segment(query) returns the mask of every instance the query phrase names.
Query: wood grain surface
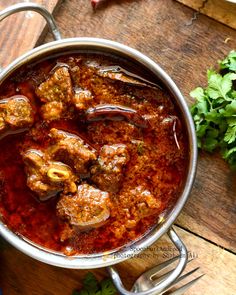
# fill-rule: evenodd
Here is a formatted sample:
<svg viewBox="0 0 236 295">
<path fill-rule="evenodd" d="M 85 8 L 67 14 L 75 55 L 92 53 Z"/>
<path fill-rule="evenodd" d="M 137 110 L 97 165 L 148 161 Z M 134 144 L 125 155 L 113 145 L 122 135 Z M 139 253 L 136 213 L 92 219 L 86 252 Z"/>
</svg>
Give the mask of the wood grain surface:
<svg viewBox="0 0 236 295">
<path fill-rule="evenodd" d="M 172 77 L 184 95 L 189 105 L 193 102 L 189 96 L 189 92 L 195 87 L 206 83 L 206 70 L 217 64 L 217 60 L 223 58 L 228 52 L 236 47 L 236 31 L 213 20 L 203 15 L 199 15 L 196 21 L 189 25 L 194 11 L 176 1 L 168 0 L 109 0 L 103 3 L 95 12 L 91 9 L 90 1 L 78 0 L 64 1 L 56 15 L 56 20 L 64 37 L 81 37 L 87 36 L 111 39 L 126 44 L 139 50 L 153 59 Z M 178 232 L 186 244 L 191 255 L 196 257 L 190 268 L 201 266 L 201 273 L 207 274 L 197 284 L 186 293 L 193 295 L 236 295 L 236 222 L 236 174 L 231 171 L 218 154 L 211 155 L 204 153 L 200 153 L 198 171 L 194 187 L 188 202 L 177 221 Z M 80 286 L 81 279 L 86 271 L 60 269 L 37 262 L 12 248 L 0 252 L 0 285 L 3 289 L 4 295 L 70 295 L 72 290 Z M 128 260 L 118 266 L 126 286 L 130 287 L 140 273 L 144 270 L 175 254 L 173 247 L 164 236 L 149 252 L 145 252 L 137 258 Z M 3 51 L 5 46 L 0 45 L 0 62 L 9 58 Z M 10 30 L 6 22 L 4 28 L 0 26 L 0 40 L 2 40 L 2 32 L 7 31 L 9 36 Z M 103 268 L 94 272 L 100 278 L 107 274 Z M 14 47 L 17 39 L 17 33 L 11 47 Z M 45 40 L 49 42 L 53 38 L 48 35 Z M 16 49 L 8 53 L 13 58 L 13 53 Z"/>
<path fill-rule="evenodd" d="M 24 53 L 28 50 L 33 48 L 40 37 L 41 37 L 45 34 L 47 30 L 46 26 L 46 22 L 42 16 L 35 12 L 29 11 L 27 12 L 22 12 L 12 15 L 5 19 L 0 23 L 0 66 L 4 67 L 16 58 Z M 41 4 L 51 12 L 55 12 L 55 9 L 59 6 L 60 0 L 35 0 L 30 2 Z M 0 2 L 0 10 L 1 10 L 13 4 L 21 2 L 28 2 L 30 1 L 2 0 Z"/>
<path fill-rule="evenodd" d="M 177 1 L 197 10 L 198 11 L 214 19 L 235 29 L 236 29 L 236 17 L 235 19 L 236 11 L 236 5 L 232 3 L 228 2 L 224 0 L 210 0 L 206 1 L 200 0 L 177 0 Z"/>
<path fill-rule="evenodd" d="M 80 288 L 82 279 L 87 272 L 86 270 L 72 270 L 62 269 L 44 264 L 28 257 L 11 247 L 7 247 L 4 251 L 0 253 L 1 262 L 0 267 L 0 284 L 4 295 L 72 295 L 72 290 Z M 202 267 L 194 274 L 193 278 L 205 273 L 205 276 L 195 285 L 189 289 L 186 295 L 235 295 L 235 289 L 236 260 L 234 255 L 191 234 L 178 228 L 177 231 L 183 239 L 188 248 L 190 257 L 194 258 L 187 267 L 185 271 L 189 271 L 199 266 Z M 149 249 L 141 253 L 138 257 L 130 259 L 122 263 L 117 267 L 127 288 L 130 288 L 139 275 L 150 267 L 158 264 L 177 255 L 177 251 L 165 235 Z M 93 271 L 97 278 L 100 279 L 107 276 L 105 268 Z"/>
</svg>

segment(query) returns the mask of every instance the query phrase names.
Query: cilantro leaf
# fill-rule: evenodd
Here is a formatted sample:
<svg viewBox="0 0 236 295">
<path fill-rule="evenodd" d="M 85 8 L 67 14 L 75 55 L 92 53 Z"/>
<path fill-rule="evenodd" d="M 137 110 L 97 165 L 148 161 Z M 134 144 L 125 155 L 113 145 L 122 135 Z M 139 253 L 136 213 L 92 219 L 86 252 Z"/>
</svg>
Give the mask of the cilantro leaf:
<svg viewBox="0 0 236 295">
<path fill-rule="evenodd" d="M 226 105 L 225 108 L 220 109 L 219 112 L 221 114 L 225 117 L 227 117 L 236 116 L 236 97 L 235 100 Z"/>
<path fill-rule="evenodd" d="M 229 126 L 225 134 L 224 139 L 228 144 L 229 144 L 235 141 L 236 135 L 236 126 Z"/>
<path fill-rule="evenodd" d="M 236 148 L 235 146 L 231 148 L 226 148 L 222 153 L 223 158 L 227 161 L 228 161 L 228 162 L 233 170 L 236 170 Z"/>
<path fill-rule="evenodd" d="M 195 104 L 190 108 L 195 124 L 196 133 L 198 142 L 198 147 L 207 151 L 211 152 L 217 149 L 221 151 L 223 158 L 229 163 L 231 167 L 236 169 L 236 87 L 236 62 L 236 51 L 232 51 L 223 61 L 219 62 L 220 66 L 220 71 L 207 70 L 208 85 L 205 88 L 199 87 L 190 92 L 190 96 L 196 100 Z"/>
<path fill-rule="evenodd" d="M 225 149 L 227 150 L 223 153 L 223 157 L 226 159 L 230 157 L 231 155 L 235 153 L 236 156 L 236 147 L 234 147 L 230 149 Z"/>
<path fill-rule="evenodd" d="M 197 124 L 196 127 L 196 132 L 198 137 L 200 138 L 204 136 L 206 132 L 207 128 L 209 128 L 209 125 L 206 123 L 202 124 Z"/>
<path fill-rule="evenodd" d="M 209 98 L 214 99 L 222 98 L 226 100 L 230 100 L 232 99 L 228 96 L 227 95 L 230 90 L 231 90 L 232 86 L 232 81 L 235 80 L 236 80 L 236 74 L 234 73 L 228 73 L 223 76 L 211 70 L 208 70 L 208 86 L 206 90 L 207 94 L 208 94 Z"/>
<path fill-rule="evenodd" d="M 203 148 L 207 151 L 211 152 L 217 147 L 218 143 L 217 139 L 211 138 L 209 135 L 208 139 L 207 137 L 203 145 Z"/>
<path fill-rule="evenodd" d="M 197 101 L 201 102 L 205 101 L 205 98 L 204 89 L 200 87 L 197 87 L 197 88 L 190 92 L 190 95 L 193 99 L 194 97 Z"/>
<path fill-rule="evenodd" d="M 99 288 L 98 282 L 94 274 L 90 272 L 88 273 L 87 273 L 83 281 L 83 284 L 85 289 L 90 291 L 96 293 L 96 292 Z"/>
<path fill-rule="evenodd" d="M 221 70 L 222 69 L 226 69 L 230 71 L 236 72 L 236 51 L 231 51 L 227 57 L 222 61 L 219 62 Z"/>
<path fill-rule="evenodd" d="M 101 294 L 104 295 L 113 295 L 117 294 L 117 291 L 113 284 L 114 283 L 110 280 L 112 279 L 104 279 L 101 283 Z"/>
<path fill-rule="evenodd" d="M 117 290 L 115 288 L 111 279 L 105 279 L 103 280 L 99 283 L 94 274 L 90 272 L 86 274 L 82 282 L 83 286 L 81 290 L 74 290 L 72 294 L 73 295 L 113 295 L 117 294 Z"/>
</svg>

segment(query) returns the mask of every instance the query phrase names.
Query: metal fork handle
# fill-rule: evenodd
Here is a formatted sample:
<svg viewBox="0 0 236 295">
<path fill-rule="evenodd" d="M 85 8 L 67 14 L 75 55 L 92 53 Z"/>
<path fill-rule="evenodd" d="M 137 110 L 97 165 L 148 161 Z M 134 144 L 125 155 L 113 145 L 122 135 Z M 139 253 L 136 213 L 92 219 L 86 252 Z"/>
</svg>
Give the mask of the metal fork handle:
<svg viewBox="0 0 236 295">
<path fill-rule="evenodd" d="M 148 290 L 140 292 L 132 292 L 125 289 L 121 280 L 118 271 L 114 268 L 116 267 L 108 267 L 107 269 L 112 279 L 115 286 L 121 295 L 152 295 L 160 293 L 167 289 L 173 282 L 177 279 L 184 269 L 187 263 L 188 257 L 188 253 L 186 248 L 184 244 L 172 227 L 168 232 L 168 235 L 171 240 L 179 251 L 180 253 L 180 258 L 177 267 L 173 271 L 165 280 L 160 282 L 159 284 L 152 288 Z"/>
<path fill-rule="evenodd" d="M 45 19 L 56 41 L 61 39 L 61 36 L 54 19 L 52 15 L 52 14 L 49 13 L 47 9 L 40 5 L 35 3 L 19 3 L 8 7 L 0 12 L 0 21 L 1 21 L 12 14 L 23 11 L 28 11 L 26 10 L 34 11 L 42 15 Z"/>
</svg>

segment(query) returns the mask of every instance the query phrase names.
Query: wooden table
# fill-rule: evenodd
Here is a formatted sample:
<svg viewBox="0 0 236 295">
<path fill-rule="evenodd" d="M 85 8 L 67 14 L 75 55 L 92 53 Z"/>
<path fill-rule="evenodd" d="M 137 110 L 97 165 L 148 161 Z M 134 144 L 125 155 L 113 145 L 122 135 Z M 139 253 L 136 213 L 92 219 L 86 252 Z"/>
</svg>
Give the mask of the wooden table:
<svg viewBox="0 0 236 295">
<path fill-rule="evenodd" d="M 215 65 L 218 59 L 222 59 L 228 52 L 236 47 L 236 31 L 202 15 L 191 25 L 187 25 L 192 17 L 194 11 L 172 0 L 109 0 L 95 12 L 90 8 L 89 0 L 71 0 L 63 2 L 57 10 L 55 17 L 63 37 L 72 37 L 85 36 L 100 37 L 115 40 L 137 49 L 150 57 L 166 70 L 177 84 L 187 100 L 188 104 L 192 103 L 189 93 L 195 86 L 206 84 L 206 70 Z M 186 293 L 193 295 L 236 295 L 236 174 L 231 171 L 218 154 L 211 155 L 204 153 L 200 153 L 198 171 L 194 187 L 187 204 L 176 222 L 175 228 L 187 245 L 190 255 L 196 257 L 191 267 L 201 266 L 201 272 L 206 274 L 199 282 Z M 43 264 L 31 259 L 11 247 L 7 247 L 4 251 L 0 251 L 0 286 L 3 290 L 3 295 L 69 295 L 73 289 L 81 287 L 81 279 L 87 271 L 61 269 Z M 0 25 L 0 65 L 6 65 L 21 53 L 34 46 L 40 36 L 42 42 L 42 31 L 44 24 L 39 17 L 36 22 L 34 17 L 27 19 L 18 14 Z M 137 258 L 133 258 L 123 263 L 118 266 L 126 286 L 130 287 L 138 275 L 148 268 L 160 262 L 166 257 L 175 255 L 173 247 L 165 236 L 155 244 L 155 251 L 146 251 Z M 36 1 L 50 6 L 51 11 L 55 8 L 57 1 Z M 93 272 L 100 278 L 106 275 L 105 269 L 100 269 Z M 0 2 L 0 9 L 17 1 L 4 1 Z M 51 36 L 47 35 L 45 41 L 51 40 Z M 34 28 L 28 26 L 31 20 Z M 20 21 L 24 20 L 19 31 Z"/>
</svg>

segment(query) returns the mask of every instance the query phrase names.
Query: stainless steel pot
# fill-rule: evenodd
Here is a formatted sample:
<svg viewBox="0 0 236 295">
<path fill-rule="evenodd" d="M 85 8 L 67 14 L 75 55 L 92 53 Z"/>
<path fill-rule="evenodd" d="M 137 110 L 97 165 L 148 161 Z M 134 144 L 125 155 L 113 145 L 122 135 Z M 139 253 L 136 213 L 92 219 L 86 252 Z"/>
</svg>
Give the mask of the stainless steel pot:
<svg viewBox="0 0 236 295">
<path fill-rule="evenodd" d="M 190 154 L 188 171 L 185 185 L 182 193 L 174 207 L 160 224 L 157 224 L 155 228 L 139 240 L 132 244 L 132 247 L 128 246 L 121 249 L 99 254 L 87 255 L 80 255 L 73 257 L 68 257 L 62 254 L 45 249 L 12 232 L 7 226 L 0 222 L 0 234 L 10 243 L 15 247 L 26 254 L 36 259 L 49 264 L 61 267 L 75 269 L 88 269 L 106 267 L 120 293 L 125 294 L 134 294 L 126 290 L 123 286 L 118 273 L 115 268 L 111 266 L 127 259 L 139 253 L 159 239 L 163 234 L 167 233 L 169 237 L 179 251 L 180 255 L 179 262 L 175 270 L 162 282 L 153 288 L 141 293 L 143 295 L 159 293 L 168 286 L 180 275 L 184 268 L 188 258 L 187 249 L 179 237 L 173 229 L 172 226 L 187 200 L 194 180 L 197 162 L 197 149 L 195 131 L 193 121 L 187 105 L 180 91 L 172 80 L 162 68 L 149 58 L 136 50 L 122 44 L 108 40 L 93 38 L 78 38 L 62 39 L 52 16 L 46 9 L 36 4 L 30 3 L 22 3 L 10 7 L 0 12 L 0 21 L 13 13 L 26 10 L 32 10 L 41 14 L 46 20 L 56 41 L 40 46 L 30 51 L 18 58 L 0 72 L 0 87 L 4 80 L 21 66 L 41 59 L 46 56 L 50 56 L 59 53 L 89 50 L 110 53 L 117 56 L 122 56 L 129 60 L 133 60 L 139 65 L 149 70 L 159 80 L 163 83 L 173 96 L 181 112 L 186 125 L 189 141 Z"/>
</svg>

